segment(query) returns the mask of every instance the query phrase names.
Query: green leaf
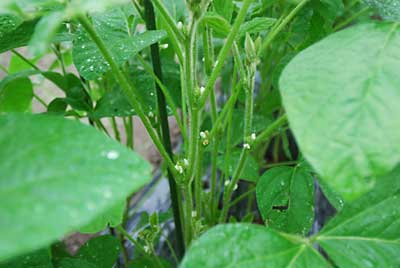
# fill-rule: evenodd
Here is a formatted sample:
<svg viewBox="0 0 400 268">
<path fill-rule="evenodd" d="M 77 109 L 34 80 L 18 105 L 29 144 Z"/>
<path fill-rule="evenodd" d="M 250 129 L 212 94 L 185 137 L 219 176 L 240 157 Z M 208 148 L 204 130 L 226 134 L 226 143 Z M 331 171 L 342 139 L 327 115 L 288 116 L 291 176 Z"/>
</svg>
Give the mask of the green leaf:
<svg viewBox="0 0 400 268">
<path fill-rule="evenodd" d="M 58 11 L 56 12 L 52 12 L 47 15 L 42 17 L 36 26 L 32 37 L 29 43 L 29 49 L 31 53 L 35 56 L 41 55 L 45 53 L 49 47 L 50 44 L 54 39 L 64 19 L 64 11 Z"/>
<path fill-rule="evenodd" d="M 371 192 L 349 205 L 346 204 L 341 212 L 328 223 L 318 236 L 316 240 L 328 254 L 338 267 L 342 268 L 365 267 L 400 267 L 400 261 L 400 220 L 400 168 L 398 167 L 390 174 L 380 179 L 376 188 Z"/>
<path fill-rule="evenodd" d="M 262 31 L 267 31 L 273 26 L 276 21 L 277 20 L 273 18 L 261 17 L 256 17 L 246 22 L 241 25 L 239 30 L 238 37 L 242 37 L 246 35 L 246 33 L 252 34 L 257 33 L 264 32 Z"/>
<path fill-rule="evenodd" d="M 398 0 L 364 0 L 365 3 L 371 6 L 377 10 L 378 12 L 384 19 L 394 21 L 400 21 L 400 11 L 399 4 Z"/>
<path fill-rule="evenodd" d="M 33 97 L 33 86 L 29 78 L 17 78 L 12 80 L 11 80 L 6 83 L 0 83 L 0 113 L 9 112 L 26 112 L 30 110 Z"/>
<path fill-rule="evenodd" d="M 117 8 L 105 13 L 97 13 L 92 16 L 94 27 L 101 38 L 109 49 L 118 65 L 121 65 L 134 55 L 150 45 L 159 41 L 165 37 L 166 33 L 163 31 L 147 31 L 142 34 L 134 36 L 129 36 L 127 29 L 127 23 L 124 12 L 119 8 Z M 82 26 L 78 26 L 77 37 L 74 42 L 73 53 L 73 60 L 80 74 L 87 80 L 95 80 L 105 73 L 110 70 L 109 64 L 103 57 L 96 45 L 85 31 Z"/>
<path fill-rule="evenodd" d="M 59 262 L 57 267 L 55 268 L 99 268 L 94 265 L 84 260 L 72 258 L 64 258 Z"/>
<path fill-rule="evenodd" d="M 151 167 L 136 154 L 92 128 L 77 121 L 68 120 L 53 116 L 12 114 L 0 117 L 0 158 L 5 160 L 0 162 L 0 214 L 2 215 L 0 223 L 0 260 L 42 247 L 87 224 L 135 191 L 145 184 L 151 177 Z"/>
<path fill-rule="evenodd" d="M 100 236 L 92 239 L 85 243 L 79 250 L 76 257 L 82 260 L 84 260 L 98 268 L 109 268 L 113 266 L 117 259 L 119 254 L 120 248 L 120 244 L 118 239 L 110 235 L 103 235 L 105 236 Z"/>
<path fill-rule="evenodd" d="M 229 33 L 231 29 L 231 25 L 230 24 L 225 18 L 221 16 L 216 13 L 210 12 L 209 12 L 203 17 L 202 22 L 203 23 L 212 29 L 216 35 L 216 36 L 221 37 L 226 37 Z"/>
<path fill-rule="evenodd" d="M 187 15 L 188 17 L 188 12 L 185 0 L 165 0 L 163 1 L 165 6 L 169 12 L 169 14 L 173 17 L 176 22 L 180 21 L 183 23 L 185 22 Z"/>
<path fill-rule="evenodd" d="M 226 21 L 230 22 L 233 14 L 234 7 L 233 0 L 215 0 L 213 1 L 212 1 L 214 9 L 215 9 L 216 13 L 225 18 Z"/>
<path fill-rule="evenodd" d="M 284 232 L 293 233 L 304 235 L 308 233 L 312 226 L 314 218 L 314 186 L 312 176 L 307 172 L 301 168 L 285 167 L 277 167 L 268 170 L 262 175 L 256 187 L 256 193 L 257 203 L 261 214 L 267 226 L 271 227 Z"/>
<path fill-rule="evenodd" d="M 4 34 L 11 32 L 16 29 L 20 25 L 23 23 L 23 19 L 21 17 L 11 14 L 0 14 L 0 39 L 2 39 Z"/>
<path fill-rule="evenodd" d="M 79 229 L 79 232 L 84 233 L 96 233 L 100 231 L 105 229 L 107 226 L 114 227 L 115 227 L 121 224 L 123 219 L 123 215 L 125 208 L 125 206 L 126 202 L 121 202 L 116 204 L 111 208 L 109 210 L 102 214 L 87 225 Z"/>
<path fill-rule="evenodd" d="M 307 160 L 328 184 L 348 201 L 373 188 L 375 176 L 387 173 L 400 161 L 400 147 L 393 144 L 400 144 L 400 122 L 397 116 L 400 112 L 400 90 L 400 77 L 398 73 L 400 66 L 400 59 L 397 55 L 400 44 L 400 32 L 398 24 L 380 23 L 370 23 L 356 26 L 332 35 L 302 52 L 291 61 L 285 69 L 280 79 L 280 89 L 291 127 L 302 152 Z"/>
<path fill-rule="evenodd" d="M 9 50 L 27 45 L 31 37 L 34 32 L 35 27 L 37 23 L 37 20 L 29 20 L 31 21 L 26 21 L 18 25 L 18 27 L 10 27 L 15 29 L 11 31 L 7 30 L 8 25 L 4 26 L 0 26 L 0 53 L 2 53 Z M 2 20 L 0 23 L 4 22 Z"/>
<path fill-rule="evenodd" d="M 250 154 L 247 158 L 244 168 L 241 174 L 240 179 L 241 179 L 252 182 L 257 182 L 259 179 L 259 169 L 260 169 L 255 159 Z M 230 176 L 232 176 L 239 162 L 239 160 L 241 152 L 240 150 L 235 150 L 235 151 L 231 153 L 230 158 L 228 174 Z M 222 155 L 217 157 L 217 166 L 223 173 L 225 170 L 225 155 Z"/>
<path fill-rule="evenodd" d="M 279 268 L 325 268 L 329 266 L 322 257 L 312 246 L 302 242 L 298 237 L 290 237 L 259 225 L 243 224 L 227 224 L 225 225 L 219 225 L 211 229 L 204 234 L 197 240 L 192 243 L 183 260 L 180 268 L 215 268 L 219 267 L 230 268 L 264 268 L 268 267 Z"/>
<path fill-rule="evenodd" d="M 17 257 L 5 262 L 0 262 L 0 268 L 53 268 L 51 260 L 50 251 L 50 250 L 46 248 L 46 249 L 37 250 L 37 251 Z"/>
<path fill-rule="evenodd" d="M 146 268 L 157 268 L 161 267 L 157 263 L 154 258 L 148 257 L 137 257 L 131 262 L 130 262 L 128 267 L 131 268 L 137 268 L 141 267 Z M 172 267 L 171 263 L 163 259 L 159 259 L 161 263 L 163 268 L 168 268 Z"/>
</svg>

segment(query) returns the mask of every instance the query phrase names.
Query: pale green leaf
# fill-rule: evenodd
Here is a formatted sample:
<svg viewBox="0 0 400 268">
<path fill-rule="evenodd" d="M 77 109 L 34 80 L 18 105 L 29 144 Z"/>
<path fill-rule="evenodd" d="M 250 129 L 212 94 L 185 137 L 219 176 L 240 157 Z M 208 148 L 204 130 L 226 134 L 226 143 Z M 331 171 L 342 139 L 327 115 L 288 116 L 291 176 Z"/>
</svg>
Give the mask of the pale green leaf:
<svg viewBox="0 0 400 268">
<path fill-rule="evenodd" d="M 126 202 L 121 202 L 114 205 L 114 206 L 104 213 L 103 213 L 87 225 L 79 229 L 79 232 L 84 233 L 96 233 L 103 230 L 108 226 L 111 227 L 115 227 L 121 224 L 123 219 L 123 215 L 125 208 L 125 206 Z"/>
<path fill-rule="evenodd" d="M 397 0 L 364 0 L 364 2 L 376 9 L 383 18 L 389 20 L 396 21 L 400 21 L 400 2 Z"/>
<path fill-rule="evenodd" d="M 332 35 L 302 52 L 289 63 L 281 76 L 280 87 L 284 105 L 288 115 L 290 126 L 305 157 L 326 182 L 346 199 L 353 199 L 373 187 L 376 176 L 389 172 L 400 160 L 400 147 L 395 145 L 400 143 L 400 122 L 397 115 L 400 114 L 400 77 L 398 73 L 400 66 L 398 51 L 400 44 L 400 29 L 398 24 L 382 23 L 369 23 L 353 27 Z"/>
<path fill-rule="evenodd" d="M 300 238 L 294 237 L 289 237 L 259 225 L 243 224 L 228 224 L 224 225 L 219 225 L 211 229 L 201 236 L 198 240 L 194 241 L 185 256 L 179 268 L 264 268 L 268 267 L 275 268 L 327 268 L 329 266 L 318 252 L 310 245 L 301 242 Z"/>
<path fill-rule="evenodd" d="M 379 267 L 395 268 L 400 266 L 400 172 L 400 168 L 396 168 L 392 173 L 380 179 L 377 187 L 371 192 L 353 203 L 349 205 L 346 204 L 341 212 L 329 222 L 317 237 L 317 241 L 327 253 L 332 260 L 341 268 L 368 267 L 374 268 Z"/>
<path fill-rule="evenodd" d="M 0 260 L 15 256 L 42 247 L 87 224 L 144 185 L 151 177 L 151 167 L 136 154 L 92 128 L 77 121 L 69 120 L 54 116 L 12 114 L 0 117 L 0 158 L 4 160 L 0 164 L 0 212 L 2 216 L 0 222 Z"/>
</svg>

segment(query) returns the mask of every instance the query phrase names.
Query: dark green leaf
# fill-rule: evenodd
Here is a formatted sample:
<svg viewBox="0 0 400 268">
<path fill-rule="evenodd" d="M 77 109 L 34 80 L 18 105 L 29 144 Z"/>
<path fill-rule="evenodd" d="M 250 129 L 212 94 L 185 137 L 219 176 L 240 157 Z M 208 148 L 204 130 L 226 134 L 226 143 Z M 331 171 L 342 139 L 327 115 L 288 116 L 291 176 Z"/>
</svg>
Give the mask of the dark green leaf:
<svg viewBox="0 0 400 268">
<path fill-rule="evenodd" d="M 103 235 L 105 236 L 100 236 L 92 239 L 85 243 L 79 250 L 76 256 L 78 258 L 92 264 L 98 268 L 112 268 L 117 259 L 119 254 L 120 248 L 120 244 L 118 239 L 110 235 Z"/>
<path fill-rule="evenodd" d="M 50 250 L 46 248 L 47 249 L 42 249 L 29 254 L 27 254 L 17 257 L 5 262 L 0 262 L 0 268 L 53 268 L 51 260 L 50 251 Z"/>
<path fill-rule="evenodd" d="M 397 117 L 400 112 L 400 93 L 398 89 L 400 85 L 398 49 L 400 45 L 400 34 L 399 25 L 386 23 L 369 23 L 346 29 L 327 38 L 299 54 L 285 69 L 281 77 L 280 86 L 284 105 L 288 114 L 290 125 L 305 157 L 320 175 L 338 192 L 346 199 L 352 199 L 372 188 L 375 180 L 374 176 L 387 173 L 400 161 L 400 147 L 393 145 L 400 143 L 400 122 Z"/>
<path fill-rule="evenodd" d="M 306 235 L 312 227 L 314 216 L 314 188 L 313 179 L 311 175 L 300 168 L 286 167 L 277 167 L 268 170 L 262 175 L 256 187 L 256 195 L 258 207 L 266 225 L 281 231 Z"/>
<path fill-rule="evenodd" d="M 214 9 L 215 9 L 216 13 L 225 18 L 226 21 L 230 22 L 233 14 L 234 7 L 233 0 L 215 0 L 213 1 L 212 1 Z"/>
<path fill-rule="evenodd" d="M 229 33 L 231 29 L 231 25 L 230 24 L 225 18 L 221 16 L 216 13 L 208 12 L 203 18 L 202 22 L 213 30 L 217 37 L 226 37 Z"/>
<path fill-rule="evenodd" d="M 247 33 L 251 34 L 265 32 L 263 31 L 268 31 L 274 24 L 276 21 L 276 19 L 272 18 L 260 17 L 256 17 L 251 20 L 246 22 L 241 25 L 239 30 L 238 37 L 243 37 Z"/>
<path fill-rule="evenodd" d="M 255 159 L 250 155 L 249 155 L 245 164 L 244 168 L 240 177 L 241 179 L 252 182 L 257 182 L 259 178 L 259 167 Z M 239 162 L 239 160 L 241 152 L 240 150 L 235 150 L 237 151 L 232 152 L 230 156 L 229 168 L 228 172 L 229 172 L 228 176 L 232 176 Z M 223 173 L 225 169 L 225 155 L 224 155 L 217 157 L 217 166 Z"/>
<path fill-rule="evenodd" d="M 35 27 L 37 23 L 37 20 L 33 20 L 29 21 L 26 21 L 21 24 L 13 30 L 12 31 L 0 32 L 0 53 L 2 53 L 9 50 L 27 45 L 34 31 Z M 4 30 L 3 27 L 0 27 L 0 31 Z"/>
<path fill-rule="evenodd" d="M 55 268 L 99 268 L 94 265 L 86 261 L 80 259 L 70 258 L 64 258 L 59 262 L 57 267 Z"/>
<path fill-rule="evenodd" d="M 157 268 L 161 267 L 159 265 L 153 257 L 137 257 L 139 258 L 135 258 L 132 262 L 129 263 L 129 268 Z M 171 263 L 163 259 L 159 259 L 159 260 L 161 263 L 163 268 L 168 268 L 172 267 Z"/>
<path fill-rule="evenodd" d="M 165 31 L 150 31 L 134 36 L 129 36 L 127 29 L 126 18 L 124 13 L 119 7 L 105 13 L 97 13 L 92 16 L 94 27 L 112 54 L 117 64 L 121 65 L 134 55 L 150 45 L 159 41 L 165 37 Z M 77 37 L 74 42 L 73 55 L 74 62 L 80 74 L 87 80 L 95 80 L 105 73 L 110 70 L 109 64 L 103 57 L 96 45 L 85 31 L 80 25 L 77 31 Z"/>
<path fill-rule="evenodd" d="M 329 266 L 322 257 L 312 246 L 302 242 L 300 238 L 284 235 L 259 225 L 243 224 L 227 224 L 216 226 L 204 234 L 192 244 L 185 256 L 180 267 L 183 268 L 215 268 L 219 267 L 230 268 L 264 268 L 268 267 L 275 268 L 327 268 Z"/>
<path fill-rule="evenodd" d="M 74 121 L 52 116 L 18 115 L 0 116 L 0 158 L 5 160 L 0 162 L 0 214 L 2 215 L 0 223 L 0 256 L 1 260 L 44 246 L 72 231 L 84 226 L 119 202 L 123 201 L 127 196 L 140 187 L 150 179 L 151 167 L 133 152 L 108 138 L 103 134 L 90 127 Z"/>
</svg>

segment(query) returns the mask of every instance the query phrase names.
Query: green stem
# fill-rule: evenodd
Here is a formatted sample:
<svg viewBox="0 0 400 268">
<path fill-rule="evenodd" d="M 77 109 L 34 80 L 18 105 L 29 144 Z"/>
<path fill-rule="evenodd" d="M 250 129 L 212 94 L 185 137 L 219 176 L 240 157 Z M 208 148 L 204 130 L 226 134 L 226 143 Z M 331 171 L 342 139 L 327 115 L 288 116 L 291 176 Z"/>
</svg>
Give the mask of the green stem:
<svg viewBox="0 0 400 268">
<path fill-rule="evenodd" d="M 116 118 L 114 117 L 111 118 L 112 127 L 114 132 L 114 136 L 117 141 L 121 142 L 120 134 L 116 120 Z"/>
<path fill-rule="evenodd" d="M 143 57 L 138 54 L 137 57 L 143 66 L 146 71 L 153 77 L 164 95 L 168 105 L 169 105 L 176 120 L 179 128 L 183 136 L 186 136 L 186 130 L 184 127 L 177 110 L 177 107 L 172 97 L 169 92 L 170 92 L 157 76 L 154 72 L 152 68 L 150 66 L 143 58 Z"/>
<path fill-rule="evenodd" d="M 122 89 L 143 123 L 149 135 L 153 141 L 156 147 L 166 162 L 171 171 L 176 175 L 174 168 L 174 164 L 172 160 L 163 146 L 161 142 L 156 133 L 152 127 L 151 123 L 145 114 L 141 106 L 136 97 L 137 95 L 137 89 L 133 87 L 123 73 L 119 68 L 113 57 L 107 47 L 103 41 L 99 36 L 91 23 L 85 15 L 81 14 L 76 17 L 99 49 L 104 58 L 109 64 L 112 72 L 119 83 Z"/>
<path fill-rule="evenodd" d="M 333 30 L 335 32 L 342 29 L 343 28 L 356 19 L 364 14 L 371 9 L 369 7 L 365 7 L 365 8 L 356 13 L 342 22 L 336 25 Z"/>
<path fill-rule="evenodd" d="M 259 54 L 263 53 L 269 46 L 276 37 L 282 30 L 297 14 L 310 0 L 302 0 L 278 25 L 278 26 L 271 31 L 267 36 L 262 45 L 261 49 L 259 50 Z"/>
<path fill-rule="evenodd" d="M 28 59 L 20 53 L 14 49 L 11 49 L 12 53 L 19 57 L 19 58 L 29 65 L 34 69 L 38 71 L 41 71 L 39 67 L 33 63 Z"/>
<path fill-rule="evenodd" d="M 35 99 L 47 109 L 48 107 L 48 105 L 46 103 L 41 97 L 34 93 L 33 95 Z"/>
<path fill-rule="evenodd" d="M 181 220 L 182 215 L 180 215 L 179 204 L 182 200 L 178 200 L 178 191 L 175 179 L 170 169 L 169 169 L 167 174 L 169 183 L 171 200 L 177 237 L 177 252 L 179 257 L 183 257 L 185 250 Z M 156 83 L 157 102 L 158 106 L 160 124 L 164 147 L 169 156 L 172 160 L 173 156 L 169 129 L 168 116 L 166 106 L 165 96 L 159 84 Z M 151 45 L 151 54 L 154 72 L 161 85 L 163 80 L 162 75 L 161 63 L 158 43 Z M 154 10 L 153 6 L 150 0 L 145 0 L 144 3 L 145 7 L 146 25 L 148 30 L 156 30 L 156 26 Z"/>
<path fill-rule="evenodd" d="M 213 90 L 214 85 L 224 65 L 224 63 L 230 51 L 234 41 L 236 37 L 240 27 L 245 19 L 247 12 L 252 0 L 244 0 L 242 7 L 239 12 L 237 17 L 225 43 L 222 48 L 217 58 L 217 61 L 215 66 L 206 85 L 204 94 L 201 97 L 198 105 L 203 108 L 206 101 L 211 90 Z"/>
<path fill-rule="evenodd" d="M 254 186 L 253 188 L 252 188 L 235 199 L 231 202 L 230 202 L 228 206 L 229 206 L 229 208 L 233 207 L 234 206 L 247 197 L 254 193 L 256 189 Z"/>
<path fill-rule="evenodd" d="M 147 253 L 146 251 L 139 242 L 132 237 L 123 227 L 119 226 L 116 227 L 116 228 L 120 234 L 121 234 L 127 238 L 135 247 L 142 255 L 147 255 Z M 153 259 L 153 257 L 151 260 L 154 264 L 160 268 L 164 267 L 160 264 L 159 258 L 158 260 L 157 256 L 156 258 Z"/>
<path fill-rule="evenodd" d="M 128 117 L 124 118 L 123 122 L 124 122 L 125 131 L 127 139 L 127 147 L 132 149 L 133 151 L 134 149 L 134 140 L 133 123 L 133 117 L 129 116 L 131 117 Z"/>
<path fill-rule="evenodd" d="M 1 64 L 0 63 L 0 68 L 4 73 L 9 74 L 9 72 L 6 67 Z"/>
<path fill-rule="evenodd" d="M 176 38 L 177 39 L 181 42 L 184 42 L 185 38 L 181 31 L 178 28 L 175 22 L 172 18 L 172 17 L 168 12 L 168 11 L 164 5 L 161 0 L 152 0 L 152 1 L 154 5 L 160 13 L 160 14 L 170 28 L 173 32 Z"/>
<path fill-rule="evenodd" d="M 266 141 L 272 137 L 275 134 L 276 130 L 277 130 L 287 122 L 287 116 L 285 115 L 280 116 L 275 122 L 270 125 L 263 131 L 259 134 L 254 142 L 254 145 L 252 146 L 256 147 L 261 143 Z"/>
</svg>

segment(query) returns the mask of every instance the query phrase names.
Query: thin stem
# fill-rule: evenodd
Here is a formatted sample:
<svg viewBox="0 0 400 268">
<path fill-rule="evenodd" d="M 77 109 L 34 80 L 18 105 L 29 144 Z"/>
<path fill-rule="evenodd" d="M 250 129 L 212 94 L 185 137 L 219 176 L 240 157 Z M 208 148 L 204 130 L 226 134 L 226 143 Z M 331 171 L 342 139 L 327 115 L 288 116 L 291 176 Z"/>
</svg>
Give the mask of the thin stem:
<svg viewBox="0 0 400 268">
<path fill-rule="evenodd" d="M 117 141 L 121 142 L 120 134 L 116 120 L 116 118 L 114 117 L 112 117 L 111 120 L 112 127 L 114 132 L 114 136 Z"/>
<path fill-rule="evenodd" d="M 266 141 L 273 136 L 273 135 L 276 131 L 277 130 L 287 122 L 287 118 L 286 114 L 285 114 L 280 117 L 273 123 L 266 128 L 266 129 L 259 134 L 254 142 L 254 145 L 252 146 L 256 147 L 261 143 Z"/>
<path fill-rule="evenodd" d="M 150 65 L 143 59 L 143 57 L 138 54 L 137 57 L 143 66 L 146 71 L 153 77 L 164 95 L 168 105 L 169 105 L 176 120 L 179 128 L 183 136 L 186 136 L 186 130 L 184 127 L 177 110 L 177 107 L 172 97 L 169 92 L 170 92 L 166 87 L 160 80 L 154 72 Z"/>
<path fill-rule="evenodd" d="M 229 206 L 229 208 L 233 207 L 234 206 L 241 201 L 255 192 L 256 188 L 254 187 L 252 188 L 235 199 L 231 202 L 230 202 L 228 206 Z"/>
<path fill-rule="evenodd" d="M 181 31 L 180 31 L 172 18 L 172 17 L 168 12 L 168 11 L 162 2 L 163 1 L 157 0 L 152 0 L 153 3 L 157 9 L 160 13 L 160 14 L 167 24 L 171 29 L 173 32 L 175 36 L 180 42 L 184 42 L 185 38 Z"/>
<path fill-rule="evenodd" d="M 118 231 L 119 232 L 129 240 L 142 255 L 147 255 L 147 253 L 146 251 L 139 242 L 130 235 L 123 227 L 119 226 L 115 227 Z M 155 259 L 151 258 L 151 261 L 160 268 L 164 268 L 163 267 L 160 263 L 159 259 L 156 257 Z"/>
<path fill-rule="evenodd" d="M 4 73 L 9 74 L 9 72 L 6 67 L 1 64 L 0 63 L 0 68 Z"/>
<path fill-rule="evenodd" d="M 48 107 L 47 103 L 39 96 L 35 93 L 33 95 L 35 99 L 47 109 Z"/>
<path fill-rule="evenodd" d="M 271 31 L 267 36 L 262 45 L 261 49 L 259 50 L 259 54 L 263 53 L 269 46 L 276 37 L 282 30 L 297 14 L 310 0 L 302 0 L 278 25 L 278 26 Z"/>
<path fill-rule="evenodd" d="M 178 200 L 178 190 L 174 176 L 170 169 L 169 169 L 167 174 L 169 183 L 172 206 L 177 237 L 177 252 L 179 257 L 183 257 L 185 250 L 183 236 L 183 232 L 181 224 L 181 217 L 184 215 L 180 215 L 179 204 L 182 200 Z M 172 160 L 173 156 L 169 129 L 168 116 L 166 106 L 165 96 L 159 84 L 156 83 L 156 89 L 159 119 L 161 125 L 161 129 L 163 144 L 168 155 Z M 163 80 L 162 75 L 161 62 L 158 43 L 151 45 L 151 55 L 153 64 L 153 68 L 155 75 L 162 85 Z M 154 10 L 153 6 L 150 0 L 144 0 L 145 7 L 146 25 L 148 30 L 156 30 L 156 24 Z"/>
<path fill-rule="evenodd" d="M 205 91 L 201 98 L 199 102 L 199 107 L 203 107 L 206 101 L 211 90 L 213 90 L 214 85 L 224 65 L 224 63 L 229 53 L 240 27 L 245 19 L 247 12 L 252 0 L 244 0 L 242 7 L 239 12 L 237 17 L 225 43 L 222 48 L 217 58 L 216 64 L 205 87 Z"/>
<path fill-rule="evenodd" d="M 298 161 L 288 161 L 284 162 L 272 163 L 267 163 L 261 166 L 264 168 L 270 168 L 279 166 L 294 165 L 298 164 L 300 162 Z"/>
<path fill-rule="evenodd" d="M 223 208 L 222 212 L 220 216 L 220 221 L 224 221 L 227 216 L 229 209 L 228 203 L 230 200 L 237 183 L 247 160 L 248 155 L 250 147 L 247 141 L 251 133 L 251 129 L 253 117 L 253 111 L 255 79 L 256 63 L 250 62 L 248 68 L 248 81 L 246 85 L 246 97 L 245 110 L 244 125 L 243 140 L 245 143 L 242 150 L 239 160 L 239 162 L 232 177 L 232 179 L 227 188 L 224 192 L 223 199 Z M 245 145 L 247 145 L 247 149 Z"/>
<path fill-rule="evenodd" d="M 14 49 L 11 49 L 12 53 L 19 57 L 19 58 L 29 65 L 34 69 L 38 71 L 41 71 L 39 67 L 33 63 L 28 59 L 20 53 Z"/>
<path fill-rule="evenodd" d="M 125 94 L 143 123 L 149 135 L 153 141 L 156 147 L 166 162 L 171 171 L 176 175 L 174 168 L 174 164 L 172 160 L 163 146 L 159 138 L 156 133 L 152 127 L 151 123 L 145 114 L 139 102 L 136 97 L 137 95 L 137 89 L 132 86 L 128 81 L 126 77 L 120 69 L 111 54 L 107 47 L 103 41 L 99 36 L 95 30 L 93 26 L 85 15 L 81 14 L 76 17 L 99 49 L 101 53 L 105 59 L 109 64 L 113 74 L 114 74 L 116 79 L 120 84 L 122 89 Z"/>
<path fill-rule="evenodd" d="M 133 117 L 131 116 L 124 118 L 123 122 L 124 122 L 125 131 L 127 139 L 127 147 L 132 149 L 133 151 L 134 149 L 134 140 L 133 123 Z"/>
<path fill-rule="evenodd" d="M 333 31 L 337 31 L 343 28 L 348 25 L 348 24 L 352 22 L 359 17 L 363 15 L 371 9 L 369 7 L 365 7 L 365 8 L 356 13 L 342 22 L 338 24 L 334 27 Z"/>
</svg>

